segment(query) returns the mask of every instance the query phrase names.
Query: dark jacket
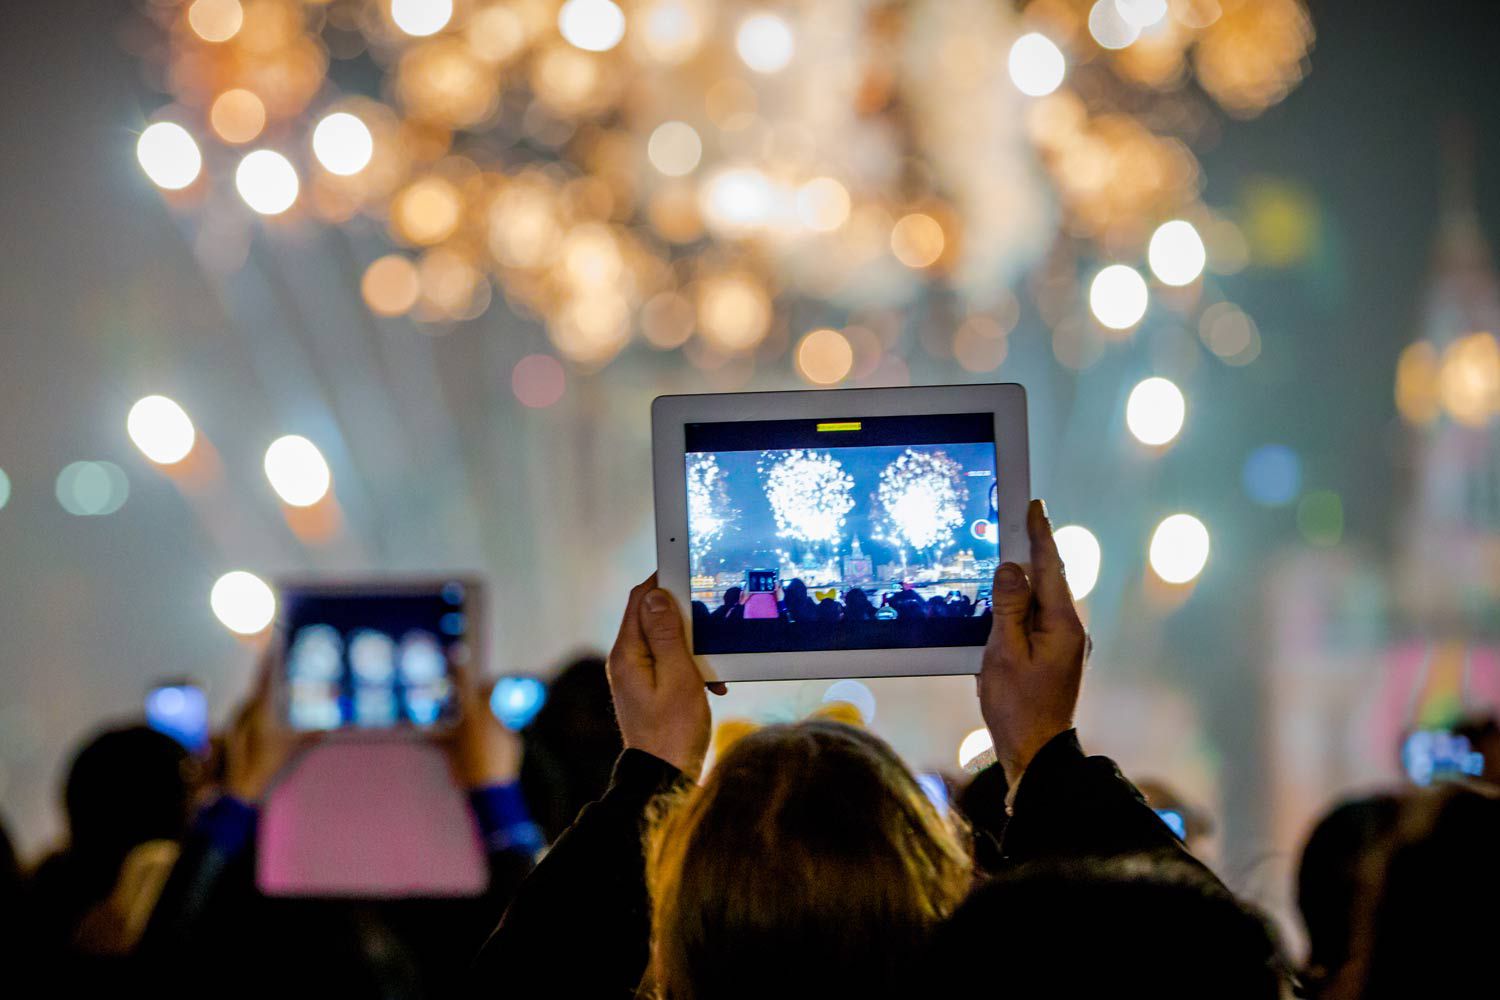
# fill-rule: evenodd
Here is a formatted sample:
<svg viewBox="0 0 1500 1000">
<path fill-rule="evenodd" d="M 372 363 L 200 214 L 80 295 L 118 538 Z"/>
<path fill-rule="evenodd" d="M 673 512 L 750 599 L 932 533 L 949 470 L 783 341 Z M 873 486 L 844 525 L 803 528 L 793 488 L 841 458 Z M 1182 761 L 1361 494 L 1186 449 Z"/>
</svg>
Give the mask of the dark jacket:
<svg viewBox="0 0 1500 1000">
<path fill-rule="evenodd" d="M 610 786 L 601 800 L 586 807 L 523 884 L 475 963 L 469 992 L 476 997 L 633 997 L 648 965 L 650 926 L 642 836 L 647 807 L 655 796 L 687 780 L 675 767 L 642 751 L 626 749 L 617 762 Z M 993 766 L 975 778 L 969 798 L 989 808 L 975 810 L 976 858 L 983 869 L 1066 856 L 1169 852 L 1200 868 L 1109 758 L 1085 756 L 1073 730 L 1049 741 L 1027 768 L 1009 817 L 1003 805 L 1008 791 L 1002 769 Z"/>
</svg>

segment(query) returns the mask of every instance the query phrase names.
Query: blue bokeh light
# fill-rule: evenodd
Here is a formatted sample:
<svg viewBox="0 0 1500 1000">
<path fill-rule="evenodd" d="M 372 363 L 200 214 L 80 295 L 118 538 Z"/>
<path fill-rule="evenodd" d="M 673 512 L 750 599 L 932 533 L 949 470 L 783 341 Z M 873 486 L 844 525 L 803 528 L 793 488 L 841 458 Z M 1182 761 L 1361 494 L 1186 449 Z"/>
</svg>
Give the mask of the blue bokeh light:
<svg viewBox="0 0 1500 1000">
<path fill-rule="evenodd" d="M 1242 471 L 1242 480 L 1246 494 L 1256 503 L 1271 507 L 1285 506 L 1295 500 L 1300 491 L 1302 477 L 1301 462 L 1295 451 L 1285 445 L 1267 444 L 1252 451 L 1245 461 Z"/>
</svg>

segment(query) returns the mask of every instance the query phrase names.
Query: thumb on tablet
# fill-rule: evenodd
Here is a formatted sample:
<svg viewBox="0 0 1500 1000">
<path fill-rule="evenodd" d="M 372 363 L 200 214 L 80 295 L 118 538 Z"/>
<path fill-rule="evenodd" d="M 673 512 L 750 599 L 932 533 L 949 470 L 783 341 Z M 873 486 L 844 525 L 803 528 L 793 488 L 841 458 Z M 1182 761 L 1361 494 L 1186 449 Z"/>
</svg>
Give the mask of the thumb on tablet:
<svg viewBox="0 0 1500 1000">
<path fill-rule="evenodd" d="M 644 597 L 642 608 L 642 628 L 653 657 L 657 662 L 659 669 L 667 660 L 691 662 L 687 654 L 684 638 L 682 618 L 672 597 L 666 590 L 654 589 Z"/>
</svg>

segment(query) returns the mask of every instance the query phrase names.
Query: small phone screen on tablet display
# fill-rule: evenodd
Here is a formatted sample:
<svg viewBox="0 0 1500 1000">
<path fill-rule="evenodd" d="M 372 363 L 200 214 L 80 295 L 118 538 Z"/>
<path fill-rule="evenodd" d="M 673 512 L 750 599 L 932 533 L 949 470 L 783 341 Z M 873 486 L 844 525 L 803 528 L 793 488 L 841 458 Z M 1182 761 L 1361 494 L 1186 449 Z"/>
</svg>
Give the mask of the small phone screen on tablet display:
<svg viewBox="0 0 1500 1000">
<path fill-rule="evenodd" d="M 989 630 L 989 587 L 1000 558 L 997 524 L 997 468 L 994 413 L 975 413 L 691 423 L 684 428 L 694 652 L 710 654 L 942 647 L 982 645 Z"/>
<path fill-rule="evenodd" d="M 282 600 L 287 618 L 285 664 L 287 720 L 292 729 L 327 730 L 346 728 L 382 729 L 431 726 L 452 720 L 456 709 L 451 664 L 464 653 L 469 629 L 466 585 L 457 581 L 426 588 L 377 588 L 367 592 L 292 588 L 283 591 Z"/>
</svg>

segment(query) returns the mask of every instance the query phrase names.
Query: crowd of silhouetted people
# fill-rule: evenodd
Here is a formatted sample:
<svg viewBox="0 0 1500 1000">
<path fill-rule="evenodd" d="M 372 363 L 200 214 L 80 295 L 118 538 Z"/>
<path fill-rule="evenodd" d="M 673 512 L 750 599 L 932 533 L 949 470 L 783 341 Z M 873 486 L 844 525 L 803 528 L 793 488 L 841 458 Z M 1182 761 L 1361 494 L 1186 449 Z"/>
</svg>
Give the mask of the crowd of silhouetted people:
<svg viewBox="0 0 1500 1000">
<path fill-rule="evenodd" d="M 631 592 L 609 658 L 581 658 L 557 674 L 544 707 L 520 735 L 504 729 L 488 710 L 482 682 L 459 670 L 459 722 L 435 740 L 463 792 L 489 868 L 484 892 L 456 898 L 303 898 L 270 895 L 258 888 L 254 862 L 264 803 L 309 745 L 280 724 L 274 693 L 274 643 L 250 696 L 204 755 L 142 725 L 119 725 L 93 736 L 73 758 L 62 794 L 67 840 L 35 864 L 24 865 L 0 835 L 0 924 L 12 996 L 644 997 L 665 1000 L 792 1000 L 839 997 L 1109 997 L 1369 1000 L 1490 995 L 1500 887 L 1500 793 L 1482 776 L 1429 789 L 1402 788 L 1337 805 L 1310 835 L 1295 885 L 1310 949 L 1290 956 L 1267 918 L 1228 889 L 1108 758 L 1086 755 L 1073 723 L 1089 643 L 1067 587 L 1043 508 L 1031 505 L 1031 571 L 1004 564 L 994 576 L 989 644 L 976 654 L 978 707 L 992 738 L 994 762 L 955 786 L 951 808 L 934 799 L 894 749 L 838 704 L 795 724 L 710 726 L 709 693 L 686 643 L 682 609 L 650 579 Z M 821 614 L 821 606 L 794 580 L 782 595 L 787 615 Z M 852 590 L 838 611 L 864 613 Z"/>
<path fill-rule="evenodd" d="M 988 613 L 987 605 L 956 591 L 924 598 L 917 590 L 906 584 L 879 594 L 879 605 L 872 599 L 869 591 L 862 587 L 849 587 L 839 599 L 836 587 L 820 591 L 811 588 L 800 578 L 794 578 L 766 595 L 774 601 L 775 614 L 763 616 L 787 622 L 834 624 L 842 622 L 866 622 L 888 619 L 905 622 L 952 618 L 972 618 Z M 756 616 L 746 614 L 753 595 L 743 587 L 731 586 L 724 591 L 721 603 L 711 610 L 705 602 L 695 600 L 691 607 L 695 621 L 722 623 L 742 621 Z"/>
</svg>

